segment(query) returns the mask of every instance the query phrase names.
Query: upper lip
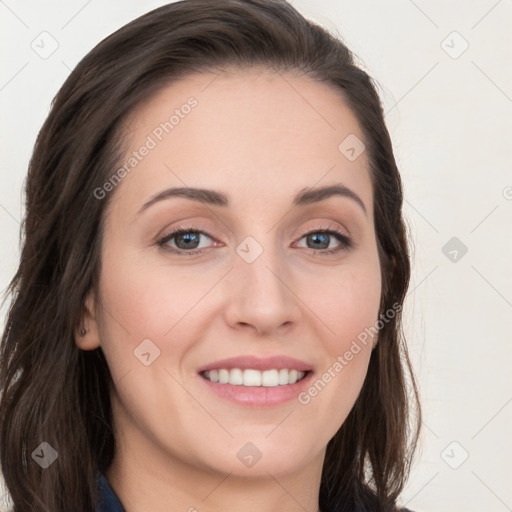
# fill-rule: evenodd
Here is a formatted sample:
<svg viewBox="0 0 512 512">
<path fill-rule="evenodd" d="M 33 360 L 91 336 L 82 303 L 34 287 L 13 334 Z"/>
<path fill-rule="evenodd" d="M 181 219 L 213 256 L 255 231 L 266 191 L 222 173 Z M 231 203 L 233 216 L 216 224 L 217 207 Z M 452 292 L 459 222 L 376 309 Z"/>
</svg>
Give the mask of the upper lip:
<svg viewBox="0 0 512 512">
<path fill-rule="evenodd" d="M 260 358 L 248 355 L 220 360 L 208 364 L 203 366 L 198 369 L 199 373 L 206 371 L 218 369 L 231 369 L 235 368 L 246 369 L 253 369 L 262 371 L 274 369 L 293 369 L 301 371 L 307 371 L 312 370 L 311 365 L 303 361 L 283 355 L 264 358 Z"/>
</svg>

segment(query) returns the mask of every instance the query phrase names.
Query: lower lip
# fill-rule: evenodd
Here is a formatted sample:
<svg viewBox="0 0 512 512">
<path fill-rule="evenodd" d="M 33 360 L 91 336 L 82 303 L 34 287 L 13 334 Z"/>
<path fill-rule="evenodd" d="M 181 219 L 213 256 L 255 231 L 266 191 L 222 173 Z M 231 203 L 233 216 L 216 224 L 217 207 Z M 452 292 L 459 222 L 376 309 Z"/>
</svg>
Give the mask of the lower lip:
<svg viewBox="0 0 512 512">
<path fill-rule="evenodd" d="M 307 388 L 312 378 L 313 372 L 309 371 L 303 379 L 293 384 L 271 387 L 258 386 L 252 387 L 240 385 L 221 384 L 212 382 L 199 374 L 199 377 L 208 387 L 213 392 L 219 396 L 235 404 L 251 407 L 268 407 L 280 405 L 297 398 L 299 394 Z"/>
</svg>

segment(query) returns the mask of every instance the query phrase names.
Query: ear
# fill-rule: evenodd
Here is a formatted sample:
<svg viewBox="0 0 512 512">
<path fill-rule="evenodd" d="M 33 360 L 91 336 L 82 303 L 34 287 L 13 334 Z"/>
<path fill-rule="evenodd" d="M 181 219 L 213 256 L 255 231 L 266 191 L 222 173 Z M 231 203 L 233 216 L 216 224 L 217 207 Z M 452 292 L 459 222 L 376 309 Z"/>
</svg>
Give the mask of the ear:
<svg viewBox="0 0 512 512">
<path fill-rule="evenodd" d="M 83 350 L 94 350 L 100 346 L 99 326 L 96 314 L 96 303 L 94 295 L 94 291 L 91 290 L 86 298 L 80 324 L 75 333 L 75 342 L 78 347 Z"/>
</svg>

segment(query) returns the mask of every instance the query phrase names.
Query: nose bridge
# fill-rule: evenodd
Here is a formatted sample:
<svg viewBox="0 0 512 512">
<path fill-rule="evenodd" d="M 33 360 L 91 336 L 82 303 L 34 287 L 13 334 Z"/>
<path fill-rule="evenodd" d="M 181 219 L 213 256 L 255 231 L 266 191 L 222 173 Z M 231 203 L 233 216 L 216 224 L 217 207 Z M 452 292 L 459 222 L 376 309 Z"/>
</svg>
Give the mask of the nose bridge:
<svg viewBox="0 0 512 512">
<path fill-rule="evenodd" d="M 232 301 L 230 305 L 230 322 L 250 324 L 260 332 L 269 332 L 284 324 L 297 321 L 299 311 L 296 298 L 290 290 L 291 283 L 286 282 L 291 279 L 284 259 L 284 255 L 279 245 L 274 239 L 275 231 L 267 233 L 263 232 L 255 236 L 247 236 L 236 248 L 236 257 L 234 267 L 234 279 L 236 284 L 232 292 Z"/>
<path fill-rule="evenodd" d="M 271 236 L 267 236 L 265 245 L 260 244 L 255 238 L 249 237 L 237 248 L 237 252 L 241 260 L 237 263 L 252 290 L 252 296 L 257 297 L 258 295 L 266 297 L 270 300 L 283 299 L 284 286 L 282 281 L 279 277 L 281 267 L 279 249 L 271 240 Z"/>
</svg>

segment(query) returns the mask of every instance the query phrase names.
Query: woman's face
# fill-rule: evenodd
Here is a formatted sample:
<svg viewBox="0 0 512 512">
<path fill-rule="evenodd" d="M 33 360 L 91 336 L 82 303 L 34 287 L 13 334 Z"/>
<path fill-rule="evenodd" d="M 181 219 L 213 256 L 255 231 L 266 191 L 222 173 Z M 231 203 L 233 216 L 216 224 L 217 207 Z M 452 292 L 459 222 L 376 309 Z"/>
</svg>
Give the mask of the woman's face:
<svg viewBox="0 0 512 512">
<path fill-rule="evenodd" d="M 196 74 L 171 85 L 136 110 L 127 124 L 126 139 L 129 150 L 113 176 L 90 200 L 111 200 L 105 218 L 99 296 L 89 300 L 90 314 L 85 320 L 88 333 L 79 343 L 85 350 L 101 345 L 111 371 L 115 388 L 112 395 L 115 432 L 122 446 L 150 461 L 149 466 L 186 467 L 250 477 L 286 474 L 312 464 L 320 469 L 328 442 L 346 419 L 363 385 L 372 348 L 372 338 L 363 343 L 360 335 L 377 321 L 381 290 L 381 278 L 373 219 L 373 197 L 362 133 L 353 114 L 333 88 L 295 75 L 252 70 L 231 75 Z M 315 193 L 300 200 L 301 194 L 337 185 L 339 194 Z M 183 234 L 171 236 L 177 228 L 183 228 Z"/>
</svg>

